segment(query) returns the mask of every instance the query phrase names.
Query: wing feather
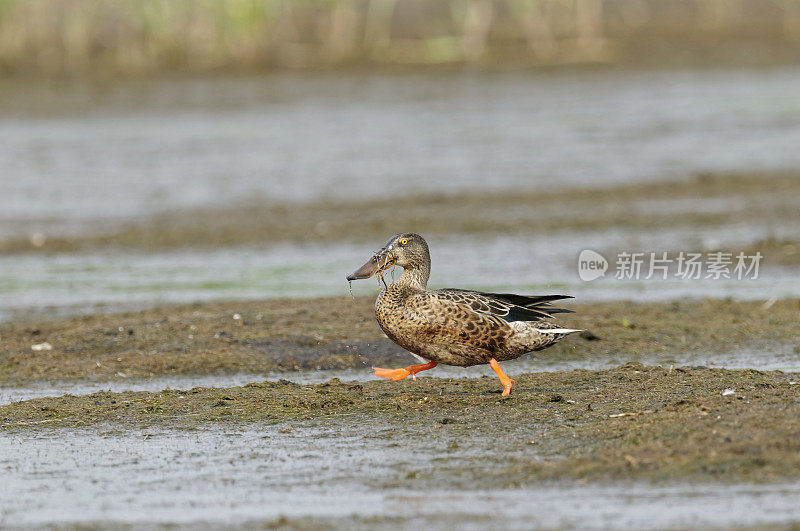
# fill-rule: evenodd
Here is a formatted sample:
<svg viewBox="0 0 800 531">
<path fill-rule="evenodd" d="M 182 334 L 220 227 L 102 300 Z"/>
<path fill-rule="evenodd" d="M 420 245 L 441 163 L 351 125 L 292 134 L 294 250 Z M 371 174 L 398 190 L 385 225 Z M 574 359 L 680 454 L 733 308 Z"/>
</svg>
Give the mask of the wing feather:
<svg viewBox="0 0 800 531">
<path fill-rule="evenodd" d="M 536 321 L 552 317 L 552 314 L 561 313 L 572 313 L 572 311 L 564 308 L 551 307 L 553 301 L 573 298 L 569 296 L 561 295 L 527 296 L 503 293 L 492 293 L 448 288 L 430 292 L 438 298 L 465 305 L 475 312 L 497 316 L 508 322 L 519 321 Z"/>
<path fill-rule="evenodd" d="M 427 340 L 438 345 L 460 345 L 469 344 L 474 350 L 486 353 L 497 351 L 500 347 L 498 340 L 512 331 L 507 321 L 491 312 L 477 310 L 462 297 L 457 295 L 453 297 L 441 297 L 438 292 L 428 292 L 411 298 L 407 301 L 406 306 L 422 319 L 425 324 Z M 481 309 L 488 309 L 488 303 L 484 301 L 477 306 Z"/>
</svg>

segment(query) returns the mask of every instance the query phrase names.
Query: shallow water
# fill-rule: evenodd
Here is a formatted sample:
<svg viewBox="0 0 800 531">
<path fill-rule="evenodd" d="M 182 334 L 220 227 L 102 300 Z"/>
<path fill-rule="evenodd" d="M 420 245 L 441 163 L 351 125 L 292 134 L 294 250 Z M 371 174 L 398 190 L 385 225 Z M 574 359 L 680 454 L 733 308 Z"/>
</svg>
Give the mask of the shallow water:
<svg viewBox="0 0 800 531">
<path fill-rule="evenodd" d="M 0 96 L 0 235 L 78 232 L 95 229 L 96 223 L 132 219 L 188 207 L 227 207 L 239 202 L 355 198 L 482 189 L 500 190 L 579 186 L 681 178 L 703 171 L 800 169 L 800 68 L 746 70 L 662 71 L 603 71 L 487 74 L 439 73 L 397 75 L 355 74 L 277 75 L 253 78 L 132 82 L 109 85 L 4 83 Z"/>
<path fill-rule="evenodd" d="M 570 527 L 601 529 L 637 528 L 642 529 L 728 527 L 738 525 L 784 524 L 800 519 L 800 484 L 758 485 L 673 485 L 656 487 L 644 484 L 604 485 L 550 484 L 523 489 L 464 489 L 422 484 L 412 489 L 396 485 L 413 484 L 413 476 L 436 468 L 446 455 L 446 466 L 463 459 L 478 459 L 471 448 L 442 452 L 442 448 L 420 445 L 411 453 L 392 438 L 379 435 L 391 427 L 372 417 L 311 423 L 184 431 L 157 429 L 125 431 L 63 430 L 0 436 L 0 465 L 5 479 L 0 484 L 0 526 L 18 526 L 93 524 L 128 524 L 231 525 L 274 521 L 281 518 L 341 526 L 450 529 L 455 524 L 462 528 L 516 529 Z"/>
<path fill-rule="evenodd" d="M 372 247 L 337 242 L 332 244 L 278 245 L 265 248 L 217 249 L 145 254 L 121 251 L 80 254 L 0 256 L 0 320 L 146 307 L 165 303 L 286 297 L 350 296 L 345 277 L 369 257 Z M 631 230 L 567 231 L 545 235 L 448 236 L 430 240 L 433 265 L 430 287 L 452 287 L 528 293 L 565 292 L 585 301 L 612 300 L 664 301 L 688 297 L 732 297 L 740 299 L 759 299 L 800 297 L 797 268 L 763 263 L 757 280 L 714 279 L 684 280 L 678 279 L 618 280 L 613 277 L 614 257 L 618 249 L 695 249 L 718 245 L 736 249 L 767 236 L 795 231 L 790 224 L 775 232 L 766 224 L 746 227 L 719 227 L 701 232 L 679 229 L 664 229 L 643 234 Z M 588 248 L 600 251 L 611 261 L 607 277 L 590 282 L 581 281 L 576 267 L 579 250 Z M 365 295 L 377 293 L 375 280 L 353 282 L 354 294 Z M 464 255 L 486 259 L 463 260 Z"/>
<path fill-rule="evenodd" d="M 704 171 L 800 169 L 800 69 L 466 75 L 283 75 L 259 78 L 189 81 L 130 82 L 108 87 L 61 84 L 4 85 L 0 97 L 0 236 L 92 232 L 114 223 L 187 207 L 219 208 L 242 203 L 387 196 L 391 194 L 576 186 L 670 179 Z M 221 526 L 290 518 L 342 527 L 397 528 L 503 528 L 696 528 L 784 524 L 800 520 L 800 485 L 549 485 L 523 489 L 462 490 L 433 485 L 412 489 L 397 486 L 419 470 L 433 469 L 442 457 L 441 448 L 402 445 L 373 435 L 387 429 L 380 419 L 351 419 L 317 423 L 179 430 L 61 430 L 0 436 L 0 527 L 77 524 L 171 524 Z M 348 294 L 344 277 L 373 250 L 351 244 L 299 245 L 147 254 L 122 251 L 46 256 L 0 255 L 0 319 L 146 306 L 199 300 Z M 544 236 L 443 237 L 433 245 L 433 285 L 521 291 L 565 291 L 586 300 L 618 299 L 659 300 L 701 296 L 749 298 L 800 297 L 796 269 L 766 266 L 759 281 L 579 281 L 575 267 L 579 249 L 694 249 L 745 245 L 768 237 L 795 238 L 800 228 L 765 219 L 760 223 L 689 230 L 560 232 Z M 0 403 L 70 393 L 238 385 L 267 378 L 312 383 L 337 377 L 343 380 L 372 379 L 367 368 L 357 370 L 88 382 L 53 382 L 0 390 Z M 666 365 L 699 365 L 800 371 L 797 355 L 788 345 L 762 351 L 690 352 L 667 360 L 654 354 L 635 361 Z M 528 357 L 504 365 L 508 373 L 612 367 L 630 359 L 535 360 Z M 654 204 L 673 213 L 741 209 L 723 199 Z M 432 377 L 494 376 L 488 367 L 437 367 Z M 479 459 L 480 451 L 468 447 L 448 455 L 454 459 Z M 502 258 L 502 277 L 496 260 L 462 260 L 477 253 Z M 357 294 L 375 292 L 372 283 L 355 283 Z"/>
<path fill-rule="evenodd" d="M 800 69 L 782 68 L 762 70 L 664 71 L 396 75 L 352 74 L 277 75 L 257 78 L 125 82 L 109 86 L 7 83 L 0 95 L 0 236 L 93 232 L 122 221 L 187 207 L 224 208 L 241 203 L 371 197 L 478 189 L 505 190 L 612 184 L 682 178 L 700 171 L 800 169 Z M 153 306 L 162 303 L 348 294 L 343 277 L 363 261 L 375 246 L 295 243 L 268 247 L 145 253 L 121 250 L 55 255 L 0 255 L 0 320 Z M 434 264 L 431 285 L 530 292 L 554 290 L 569 292 L 586 300 L 622 299 L 665 300 L 686 297 L 731 297 L 751 299 L 800 296 L 796 270 L 765 265 L 759 281 L 579 281 L 576 269 L 577 253 L 586 248 L 612 253 L 623 249 L 658 250 L 737 248 L 769 238 L 794 239 L 800 227 L 774 218 L 749 223 L 639 231 L 622 229 L 553 232 L 546 235 L 447 236 L 431 241 Z M 747 198 L 663 201 L 653 198 L 652 210 L 676 215 L 744 210 Z M 356 282 L 356 293 L 370 293 L 375 287 Z M 484 256 L 484 260 L 463 260 L 464 256 Z M 647 200 L 635 207 L 648 210 Z"/>
</svg>

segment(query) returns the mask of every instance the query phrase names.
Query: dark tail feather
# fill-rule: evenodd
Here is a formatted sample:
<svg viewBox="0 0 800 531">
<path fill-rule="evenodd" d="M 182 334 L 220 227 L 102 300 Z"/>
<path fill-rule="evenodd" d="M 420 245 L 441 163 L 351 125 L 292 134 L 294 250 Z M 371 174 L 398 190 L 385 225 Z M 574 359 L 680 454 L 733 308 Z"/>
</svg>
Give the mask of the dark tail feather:
<svg viewBox="0 0 800 531">
<path fill-rule="evenodd" d="M 563 308 L 546 308 L 543 310 L 550 314 L 565 313 L 576 313 L 572 310 L 571 310 Z"/>
<path fill-rule="evenodd" d="M 527 296 L 523 295 L 502 293 L 496 293 L 478 292 L 481 294 L 489 297 L 498 299 L 514 305 L 531 308 L 534 307 L 548 307 L 552 301 L 574 298 L 572 296 L 562 295 Z M 555 309 L 551 310 L 544 310 L 550 313 L 554 313 Z"/>
<path fill-rule="evenodd" d="M 484 295 L 502 300 L 515 305 L 526 307 L 545 304 L 553 301 L 574 298 L 571 296 L 559 295 L 529 296 L 514 294 L 478 292 Z"/>
<path fill-rule="evenodd" d="M 573 298 L 572 296 L 560 295 L 529 296 L 503 293 L 499 294 L 495 293 L 479 292 L 480 294 L 512 305 L 516 307 L 511 309 L 509 313 L 505 318 L 510 321 L 516 320 L 523 321 L 538 320 L 552 317 L 552 314 L 563 313 L 574 313 L 573 311 L 563 308 L 552 307 L 551 303 L 554 301 Z"/>
</svg>

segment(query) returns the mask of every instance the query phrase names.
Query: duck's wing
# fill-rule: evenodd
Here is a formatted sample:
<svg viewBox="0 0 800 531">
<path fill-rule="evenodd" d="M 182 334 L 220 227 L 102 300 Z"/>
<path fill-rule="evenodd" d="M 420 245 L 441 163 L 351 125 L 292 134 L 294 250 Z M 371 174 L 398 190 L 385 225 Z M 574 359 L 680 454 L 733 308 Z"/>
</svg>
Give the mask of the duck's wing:
<svg viewBox="0 0 800 531">
<path fill-rule="evenodd" d="M 429 292 L 434 296 L 439 299 L 453 302 L 457 304 L 466 306 L 473 311 L 481 314 L 499 317 L 508 322 L 519 321 L 536 321 L 552 317 L 552 314 L 561 313 L 572 313 L 571 310 L 551 306 L 553 301 L 573 298 L 570 296 L 560 295 L 526 296 L 514 294 L 501 294 L 449 288 Z"/>
<path fill-rule="evenodd" d="M 504 343 L 513 330 L 506 320 L 490 312 L 476 311 L 471 305 L 448 294 L 443 295 L 437 291 L 430 291 L 411 296 L 405 303 L 406 316 L 418 324 L 416 335 L 430 344 L 454 348 L 462 353 L 465 359 L 488 361 L 485 357 L 501 350 Z M 457 365 L 461 364 L 448 362 Z"/>
</svg>

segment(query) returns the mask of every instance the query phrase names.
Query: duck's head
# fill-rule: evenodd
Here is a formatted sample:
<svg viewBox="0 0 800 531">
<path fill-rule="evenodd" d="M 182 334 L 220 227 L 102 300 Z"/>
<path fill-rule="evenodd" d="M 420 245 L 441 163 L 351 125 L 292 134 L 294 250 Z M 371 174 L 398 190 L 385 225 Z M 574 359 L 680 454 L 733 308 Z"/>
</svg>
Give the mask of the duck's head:
<svg viewBox="0 0 800 531">
<path fill-rule="evenodd" d="M 407 270 L 420 269 L 427 269 L 430 265 L 430 255 L 427 243 L 420 235 L 412 233 L 401 233 L 391 237 L 380 250 L 373 254 L 370 260 L 347 277 L 348 281 L 368 278 L 395 265 L 400 266 Z"/>
</svg>

